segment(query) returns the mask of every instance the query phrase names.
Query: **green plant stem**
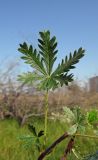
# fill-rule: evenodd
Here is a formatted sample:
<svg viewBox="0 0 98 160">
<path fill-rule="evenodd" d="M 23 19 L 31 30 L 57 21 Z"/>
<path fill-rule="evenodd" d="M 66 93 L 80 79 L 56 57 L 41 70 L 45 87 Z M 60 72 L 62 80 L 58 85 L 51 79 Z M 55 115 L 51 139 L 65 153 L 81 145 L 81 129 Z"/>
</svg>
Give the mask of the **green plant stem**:
<svg viewBox="0 0 98 160">
<path fill-rule="evenodd" d="M 44 135 L 44 146 L 46 143 L 47 133 L 47 129 L 48 115 L 48 89 L 45 95 L 45 122 Z"/>
<path fill-rule="evenodd" d="M 98 139 L 98 136 L 86 135 L 79 134 L 75 134 L 75 136 L 78 136 L 86 138 L 93 138 Z"/>
<path fill-rule="evenodd" d="M 80 160 L 79 156 L 77 154 L 73 148 L 72 151 L 76 158 Z"/>
</svg>

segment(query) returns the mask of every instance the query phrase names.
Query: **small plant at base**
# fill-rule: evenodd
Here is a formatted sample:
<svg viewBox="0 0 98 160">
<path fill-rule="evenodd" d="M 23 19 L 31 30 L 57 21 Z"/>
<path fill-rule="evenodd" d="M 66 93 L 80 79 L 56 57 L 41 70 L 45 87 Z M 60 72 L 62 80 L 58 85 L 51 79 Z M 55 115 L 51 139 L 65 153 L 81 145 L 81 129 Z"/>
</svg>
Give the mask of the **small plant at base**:
<svg viewBox="0 0 98 160">
<path fill-rule="evenodd" d="M 88 160 L 87 158 L 88 156 L 85 156 L 85 158 L 78 153 L 75 148 L 75 139 L 77 139 L 77 137 L 89 138 L 98 139 L 98 136 L 94 135 L 88 135 L 84 134 L 85 132 L 85 128 L 86 128 L 88 123 L 87 116 L 88 112 L 87 114 L 82 113 L 81 109 L 77 106 L 75 107 L 71 110 L 70 108 L 64 107 L 65 116 L 63 113 L 63 118 L 60 119 L 63 120 L 64 123 L 64 116 L 65 118 L 65 123 L 67 118 L 68 121 L 66 122 L 71 123 L 71 125 L 67 132 L 66 132 L 60 137 L 55 141 L 53 141 L 55 142 L 43 152 L 41 154 L 38 159 L 39 160 L 45 159 L 44 158 L 44 157 L 51 153 L 53 149 L 54 148 L 65 139 L 69 137 L 70 139 L 66 148 L 62 157 L 61 156 L 61 160 L 66 160 L 66 159 L 68 155 L 68 154 L 72 152 L 75 155 L 76 159 L 83 160 Z M 97 154 L 93 154 L 95 155 L 91 155 L 88 157 L 91 157 L 95 160 L 96 160 Z M 58 119 L 58 116 L 55 117 Z"/>
<path fill-rule="evenodd" d="M 98 110 L 94 110 L 94 109 L 90 111 L 89 111 L 87 115 L 88 123 L 92 124 L 93 126 L 94 123 L 98 123 Z"/>
<path fill-rule="evenodd" d="M 90 125 L 94 128 L 94 132 L 96 136 L 97 135 L 98 138 L 98 110 L 96 109 L 92 109 L 91 111 L 87 112 L 87 120 Z M 85 157 L 84 160 L 98 160 L 98 151 L 95 152 L 97 153 L 90 154 Z"/>
<path fill-rule="evenodd" d="M 44 135 L 44 131 L 40 130 L 41 131 L 37 132 L 35 127 L 31 124 L 29 124 L 28 127 L 29 131 L 33 134 L 31 135 L 25 135 L 18 138 L 24 142 L 24 147 L 27 148 L 32 148 L 33 143 L 34 144 L 38 152 L 41 152 L 43 148 L 42 143 L 41 145 L 40 138 Z"/>
</svg>

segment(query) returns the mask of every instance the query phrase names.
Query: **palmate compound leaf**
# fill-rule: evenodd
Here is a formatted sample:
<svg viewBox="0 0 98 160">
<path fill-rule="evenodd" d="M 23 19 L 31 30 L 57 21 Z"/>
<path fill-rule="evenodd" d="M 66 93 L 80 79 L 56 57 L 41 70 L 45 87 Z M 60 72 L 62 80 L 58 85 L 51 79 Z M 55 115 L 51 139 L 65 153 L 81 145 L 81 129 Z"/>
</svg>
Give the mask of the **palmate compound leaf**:
<svg viewBox="0 0 98 160">
<path fill-rule="evenodd" d="M 38 44 L 39 50 L 33 49 L 32 45 L 30 45 L 28 46 L 25 42 L 22 44 L 20 44 L 20 48 L 18 49 L 23 55 L 21 58 L 26 61 L 24 62 L 31 65 L 30 66 L 34 68 L 37 72 L 38 70 L 39 75 L 34 73 L 23 74 L 22 76 L 19 76 L 19 80 L 23 82 L 24 83 L 34 82 L 35 79 L 36 83 L 38 80 L 38 86 L 40 89 L 47 90 L 58 88 L 59 86 L 68 85 L 69 82 L 73 81 L 73 74 L 69 74 L 68 72 L 75 67 L 74 65 L 79 62 L 80 58 L 82 58 L 84 55 L 84 50 L 81 48 L 77 50 L 79 51 L 74 51 L 74 52 L 72 55 L 71 52 L 69 58 L 66 56 L 64 60 L 62 60 L 62 61 L 55 70 L 53 69 L 54 63 L 55 62 L 57 57 L 56 55 L 58 51 L 56 48 L 57 46 L 56 38 L 55 36 L 51 38 L 50 35 L 50 31 L 45 31 L 43 32 L 39 32 L 40 38 L 39 40 L 38 38 Z"/>
<path fill-rule="evenodd" d="M 27 149 L 30 148 L 32 149 L 32 145 L 36 146 L 36 147 L 39 152 L 42 146 L 41 142 L 40 141 L 40 137 L 44 135 L 44 134 L 43 130 L 41 130 L 38 132 L 37 132 L 35 127 L 31 124 L 29 124 L 28 127 L 29 131 L 33 134 L 33 136 L 29 135 L 23 135 L 18 138 L 24 142 L 23 146 L 25 146 L 23 147 Z"/>
<path fill-rule="evenodd" d="M 63 108 L 64 112 L 64 116 L 67 121 L 67 122 L 72 124 L 73 125 L 69 128 L 68 133 L 72 135 L 76 133 L 75 132 L 79 131 L 80 133 L 84 133 L 85 131 L 85 116 L 81 111 L 80 107 L 77 106 L 75 107 L 72 109 L 71 109 L 67 107 L 65 107 Z"/>
</svg>

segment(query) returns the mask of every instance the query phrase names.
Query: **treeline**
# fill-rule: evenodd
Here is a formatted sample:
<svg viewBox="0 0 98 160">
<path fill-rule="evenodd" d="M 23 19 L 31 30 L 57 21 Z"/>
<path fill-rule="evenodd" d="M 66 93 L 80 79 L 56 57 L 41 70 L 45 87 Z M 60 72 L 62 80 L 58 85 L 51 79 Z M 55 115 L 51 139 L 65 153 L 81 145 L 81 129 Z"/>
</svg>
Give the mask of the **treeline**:
<svg viewBox="0 0 98 160">
<path fill-rule="evenodd" d="M 21 85 L 19 88 L 19 85 L 16 89 L 10 79 L 10 82 L 8 86 L 4 89 L 4 87 L 0 94 L 0 119 L 2 119 L 10 117 L 15 117 L 19 122 L 23 124 L 28 117 L 35 116 L 43 116 L 44 114 L 44 92 L 37 91 L 34 87 L 26 86 Z M 69 87 L 61 88 L 60 88 L 54 92 L 52 91 L 50 92 L 49 97 L 49 114 L 51 114 L 51 112 L 62 112 L 62 108 L 63 106 L 67 106 L 72 107 L 76 105 L 80 106 L 84 109 L 89 109 L 92 107 L 98 107 L 98 93 L 91 93 L 83 88 L 81 88 L 78 84 L 74 83 L 72 83 Z"/>
<path fill-rule="evenodd" d="M 26 86 L 17 82 L 14 74 L 13 73 L 14 69 L 16 66 L 17 65 L 13 65 L 13 67 L 9 66 L 4 73 L 1 74 L 0 83 L 0 119 L 4 119 L 6 118 L 13 117 L 17 119 L 19 123 L 20 124 L 24 124 L 24 123 L 29 117 L 38 116 L 43 116 L 44 114 L 44 92 L 39 91 L 33 86 Z M 72 107 L 76 105 L 80 106 L 84 109 L 89 109 L 92 107 L 98 107 L 98 93 L 92 93 L 87 90 L 86 87 L 81 87 L 77 81 L 74 81 L 74 82 L 69 85 L 71 86 L 60 88 L 54 91 L 50 91 L 49 96 L 49 114 L 50 116 L 52 112 L 62 112 L 62 110 L 63 106 L 67 106 Z"/>
</svg>

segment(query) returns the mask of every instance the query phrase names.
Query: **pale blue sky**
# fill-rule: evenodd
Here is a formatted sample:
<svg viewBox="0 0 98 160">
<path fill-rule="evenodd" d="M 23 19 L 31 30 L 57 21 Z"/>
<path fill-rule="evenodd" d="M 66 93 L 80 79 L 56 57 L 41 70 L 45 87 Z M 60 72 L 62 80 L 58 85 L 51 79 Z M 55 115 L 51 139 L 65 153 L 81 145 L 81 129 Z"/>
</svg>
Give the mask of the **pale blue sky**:
<svg viewBox="0 0 98 160">
<path fill-rule="evenodd" d="M 4 59 L 11 59 L 15 60 L 20 58 L 20 54 L 17 50 L 19 43 L 26 41 L 33 44 L 36 48 L 37 44 L 38 32 L 48 28 L 51 32 L 52 36 L 54 35 L 57 37 L 59 54 L 58 55 L 58 59 L 57 63 L 67 54 L 71 51 L 73 51 L 81 46 L 86 50 L 86 55 L 77 66 L 77 67 L 73 72 L 77 78 L 81 79 L 85 79 L 96 74 L 98 76 L 98 0 L 8 0 L 10 1 L 4 0 L 0 0 L 0 62 L 3 62 Z M 20 65 L 20 71 L 23 71 L 25 67 L 25 69 L 30 69 L 25 65 Z"/>
</svg>

